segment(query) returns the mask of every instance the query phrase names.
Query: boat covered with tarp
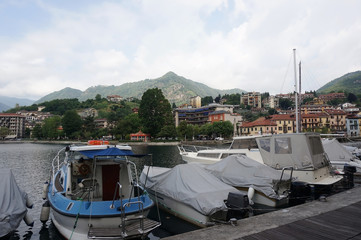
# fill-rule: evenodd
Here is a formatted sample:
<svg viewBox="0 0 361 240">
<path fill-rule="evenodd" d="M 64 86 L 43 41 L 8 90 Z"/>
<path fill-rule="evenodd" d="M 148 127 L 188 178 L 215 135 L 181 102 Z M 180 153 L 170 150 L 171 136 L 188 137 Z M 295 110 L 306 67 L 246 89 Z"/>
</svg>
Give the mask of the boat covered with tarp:
<svg viewBox="0 0 361 240">
<path fill-rule="evenodd" d="M 18 228 L 23 219 L 29 226 L 32 226 L 33 222 L 28 213 L 27 207 L 32 207 L 32 203 L 29 201 L 27 193 L 22 190 L 17 184 L 14 176 L 11 169 L 5 168 L 0 169 L 0 227 L 0 237 L 4 237 Z"/>
<path fill-rule="evenodd" d="M 239 197 L 241 206 L 240 208 L 248 206 L 248 199 L 247 195 L 242 195 L 236 188 L 224 183 L 201 167 L 195 164 L 181 164 L 171 168 L 151 167 L 145 166 L 140 177 L 140 181 L 145 187 L 153 199 L 158 202 L 161 207 L 172 214 L 196 225 L 201 227 L 205 227 L 214 221 L 227 221 L 227 211 L 231 208 L 227 205 L 229 198 L 229 194 Z"/>
<path fill-rule="evenodd" d="M 205 165 L 205 169 L 223 182 L 247 193 L 250 201 L 252 201 L 258 204 L 274 207 L 280 207 L 288 204 L 288 198 L 292 180 L 290 175 L 274 169 L 268 166 L 255 161 L 252 159 L 245 156 L 238 156 L 232 155 L 216 163 L 208 165 Z"/>
</svg>

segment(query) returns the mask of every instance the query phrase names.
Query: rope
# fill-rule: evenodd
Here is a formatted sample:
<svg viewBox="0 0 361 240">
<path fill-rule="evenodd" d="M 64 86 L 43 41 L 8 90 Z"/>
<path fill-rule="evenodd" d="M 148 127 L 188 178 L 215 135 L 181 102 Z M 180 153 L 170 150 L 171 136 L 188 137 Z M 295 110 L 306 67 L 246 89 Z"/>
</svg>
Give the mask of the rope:
<svg viewBox="0 0 361 240">
<path fill-rule="evenodd" d="M 75 222 L 73 228 L 71 235 L 69 239 L 70 240 L 72 239 L 72 236 L 77 226 L 77 222 L 79 217 L 81 208 L 83 203 L 83 199 L 82 198 L 78 198 L 77 200 L 81 200 L 81 203 L 77 214 Z"/>
</svg>

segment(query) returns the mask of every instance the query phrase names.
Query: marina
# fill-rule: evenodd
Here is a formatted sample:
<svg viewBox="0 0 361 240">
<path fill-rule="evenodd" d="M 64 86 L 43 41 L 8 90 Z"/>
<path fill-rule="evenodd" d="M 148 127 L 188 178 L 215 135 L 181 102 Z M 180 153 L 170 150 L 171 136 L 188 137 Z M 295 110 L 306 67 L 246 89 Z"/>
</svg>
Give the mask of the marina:
<svg viewBox="0 0 361 240">
<path fill-rule="evenodd" d="M 29 193 L 29 197 L 34 201 L 34 209 L 30 212 L 35 221 L 34 227 L 28 227 L 22 222 L 14 235 L 14 239 L 64 239 L 58 231 L 50 219 L 43 225 L 39 220 L 41 209 L 43 203 L 42 196 L 43 188 L 42 184 L 45 179 L 49 179 L 52 167 L 50 159 L 65 145 L 51 144 L 15 143 L 8 144 L 0 144 L 0 167 L 12 168 L 19 185 L 23 189 Z M 237 226 L 234 227 L 229 224 L 212 226 L 198 231 L 196 227 L 188 226 L 181 224 L 171 215 L 161 212 L 162 223 L 161 227 L 151 232 L 148 236 L 150 240 L 167 238 L 182 239 L 190 237 L 200 239 L 204 238 L 204 232 L 211 231 L 221 231 L 222 235 L 214 235 L 214 239 L 240 238 L 246 236 L 244 232 L 247 228 L 247 222 L 258 221 L 274 214 L 283 214 L 281 220 L 274 218 L 268 220 L 268 225 L 287 224 L 293 222 L 293 218 L 283 218 L 290 212 L 294 215 L 306 216 L 308 212 L 325 212 L 332 211 L 331 207 L 321 211 L 321 206 L 328 206 L 332 201 L 333 210 L 348 205 L 355 203 L 353 202 L 348 203 L 348 198 L 354 198 L 353 192 L 359 188 L 354 188 L 327 197 L 325 202 L 316 200 L 311 202 L 297 206 L 278 210 L 274 209 L 260 216 L 255 216 L 237 221 Z M 183 163 L 176 146 L 156 146 L 138 145 L 132 147 L 135 153 L 142 154 L 149 153 L 153 154 L 151 159 L 141 159 L 135 162 L 139 170 L 143 169 L 145 165 L 161 166 L 166 168 L 170 168 Z M 331 199 L 343 193 L 343 201 L 336 202 Z M 151 211 L 157 221 L 157 209 Z M 248 235 L 255 233 L 249 230 Z M 314 208 L 312 204 L 318 205 Z M 242 229 L 237 229 L 242 225 Z M 257 208 L 253 209 L 256 213 Z M 208 232 L 206 235 L 213 234 Z M 264 231 L 269 228 L 263 228 Z M 257 225 L 257 229 L 261 226 Z"/>
</svg>

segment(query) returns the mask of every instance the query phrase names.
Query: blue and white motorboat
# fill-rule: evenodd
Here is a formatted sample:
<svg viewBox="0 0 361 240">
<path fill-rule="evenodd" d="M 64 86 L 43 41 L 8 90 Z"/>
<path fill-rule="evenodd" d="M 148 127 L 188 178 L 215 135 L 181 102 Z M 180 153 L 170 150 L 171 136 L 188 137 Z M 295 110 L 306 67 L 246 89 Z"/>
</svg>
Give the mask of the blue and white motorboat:
<svg viewBox="0 0 361 240">
<path fill-rule="evenodd" d="M 52 162 L 52 171 L 50 183 L 44 186 L 47 201 L 43 206 L 41 217 L 42 222 L 47 221 L 48 215 L 47 210 L 51 209 L 53 223 L 61 234 L 68 239 L 125 239 L 145 236 L 161 224 L 146 217 L 150 209 L 154 204 L 146 192 L 138 183 L 135 164 L 129 160 L 129 156 L 136 156 L 132 151 L 131 147 L 126 145 L 87 145 L 85 146 L 69 146 L 60 150 Z M 62 155 L 64 160 L 59 160 Z"/>
</svg>

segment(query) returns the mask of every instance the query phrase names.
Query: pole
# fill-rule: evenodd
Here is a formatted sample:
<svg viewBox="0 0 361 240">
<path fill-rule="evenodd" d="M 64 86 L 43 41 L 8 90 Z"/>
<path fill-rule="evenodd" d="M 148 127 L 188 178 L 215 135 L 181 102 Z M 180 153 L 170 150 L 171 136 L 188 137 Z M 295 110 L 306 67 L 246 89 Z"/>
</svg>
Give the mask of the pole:
<svg viewBox="0 0 361 240">
<path fill-rule="evenodd" d="M 297 87 L 297 78 L 296 61 L 296 49 L 293 49 L 294 59 L 294 71 L 295 83 L 294 88 L 295 86 L 295 107 L 296 123 L 296 133 L 299 133 L 299 129 L 298 114 L 298 96 L 297 92 L 298 94 Z"/>
<path fill-rule="evenodd" d="M 299 103 L 300 107 L 299 112 L 299 132 L 302 132 L 302 116 L 301 112 L 302 114 L 301 108 L 302 102 L 301 104 L 302 100 L 301 85 L 301 61 L 299 64 Z"/>
</svg>

